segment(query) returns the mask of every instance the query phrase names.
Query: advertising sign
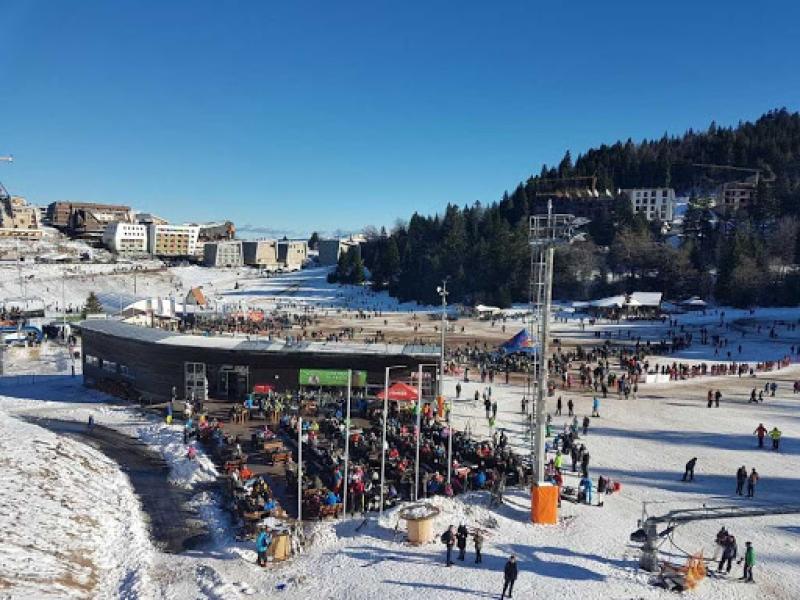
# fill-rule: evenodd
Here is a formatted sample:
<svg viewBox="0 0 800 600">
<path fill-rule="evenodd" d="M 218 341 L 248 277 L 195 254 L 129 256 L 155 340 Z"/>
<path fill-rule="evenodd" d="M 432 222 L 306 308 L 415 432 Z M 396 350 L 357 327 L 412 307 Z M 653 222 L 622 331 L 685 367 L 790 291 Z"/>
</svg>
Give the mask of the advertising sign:
<svg viewBox="0 0 800 600">
<path fill-rule="evenodd" d="M 305 386 L 330 387 L 347 387 L 348 370 L 316 369 L 299 369 L 299 384 Z M 365 387 L 367 378 L 365 371 L 352 371 L 352 387 Z"/>
</svg>

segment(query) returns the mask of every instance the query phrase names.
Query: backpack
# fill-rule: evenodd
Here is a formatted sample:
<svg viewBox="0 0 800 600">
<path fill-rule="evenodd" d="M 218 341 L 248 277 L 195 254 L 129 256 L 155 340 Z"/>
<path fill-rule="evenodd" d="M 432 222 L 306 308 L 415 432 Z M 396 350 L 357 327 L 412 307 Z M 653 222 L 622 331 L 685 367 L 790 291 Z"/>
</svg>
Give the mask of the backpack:
<svg viewBox="0 0 800 600">
<path fill-rule="evenodd" d="M 440 539 L 443 544 L 448 544 L 449 540 L 448 531 L 445 531 L 441 536 L 441 538 Z"/>
</svg>

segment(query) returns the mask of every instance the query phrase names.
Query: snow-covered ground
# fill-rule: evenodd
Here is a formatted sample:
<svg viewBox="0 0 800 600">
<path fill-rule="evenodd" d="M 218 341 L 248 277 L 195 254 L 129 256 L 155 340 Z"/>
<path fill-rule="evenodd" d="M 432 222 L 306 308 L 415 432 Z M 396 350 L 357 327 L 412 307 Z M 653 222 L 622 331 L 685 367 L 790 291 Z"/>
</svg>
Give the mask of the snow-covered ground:
<svg viewBox="0 0 800 600">
<path fill-rule="evenodd" d="M 502 565 L 512 552 L 521 561 L 516 593 L 520 598 L 667 598 L 673 595 L 648 586 L 649 575 L 637 569 L 638 548 L 627 541 L 647 501 L 649 514 L 702 506 L 793 503 L 800 485 L 796 470 L 800 445 L 797 430 L 800 400 L 792 393 L 791 382 L 800 375 L 796 366 L 756 378 L 707 378 L 671 384 L 642 385 L 638 400 L 605 399 L 584 440 L 591 453 L 591 472 L 621 481 L 621 492 L 606 497 L 603 508 L 564 503 L 559 526 L 539 527 L 529 524 L 529 497 L 522 489 L 509 493 L 504 507 L 489 509 L 485 493 L 452 500 L 434 499 L 442 512 L 436 521 L 436 531 L 461 522 L 487 530 L 483 564 L 475 566 L 471 546 L 467 561 L 445 569 L 441 543 L 417 547 L 405 545 L 397 511 L 388 511 L 380 523 L 374 518 L 358 532 L 361 519 L 309 525 L 309 548 L 300 558 L 264 570 L 255 566 L 252 545 L 234 540 L 226 517 L 206 491 L 193 499 L 214 535 L 211 546 L 179 555 L 163 555 L 146 537 L 146 521 L 126 476 L 99 451 L 21 420 L 24 415 L 48 416 L 85 422 L 90 413 L 102 424 L 134 436 L 161 450 L 171 467 L 173 479 L 185 486 L 214 477 L 213 467 L 204 457 L 194 463 L 186 460 L 178 426 L 171 427 L 109 402 L 103 395 L 81 388 L 79 378 L 58 375 L 70 361 L 57 358 L 61 348 L 48 346 L 33 363 L 23 360 L 24 349 L 13 349 L 6 364 L 10 372 L 45 373 L 36 377 L 4 378 L 0 386 L 0 460 L 3 464 L 0 492 L 0 597 L 235 599 L 249 596 L 285 598 L 469 598 L 498 596 L 502 585 Z M 713 536 L 723 523 L 737 536 L 741 548 L 750 539 L 757 549 L 756 585 L 708 578 L 694 594 L 698 598 L 800 598 L 800 517 L 791 515 L 691 523 L 678 528 L 661 550 L 679 563 L 687 552 L 713 553 Z M 498 423 L 521 451 L 529 446 L 519 405 L 523 389 L 496 383 L 492 393 L 499 403 Z M 734 473 L 741 464 L 758 469 L 762 476 L 755 501 L 733 497 Z M 480 435 L 487 432 L 482 406 L 459 400 L 454 411 L 457 426 L 469 426 Z M 781 453 L 757 449 L 752 432 L 759 422 L 784 430 Z M 750 388 L 778 380 L 778 395 L 757 406 L 746 403 Z M 697 480 L 690 484 L 679 481 L 686 460 L 698 456 Z M 720 409 L 705 408 L 706 390 L 720 388 L 724 399 Z M 579 416 L 589 413 L 591 396 L 573 393 Z M 478 383 L 462 384 L 462 398 L 484 388 Z M 451 395 L 456 381 L 448 380 L 447 389 Z M 567 417 L 554 417 L 557 428 Z"/>
</svg>

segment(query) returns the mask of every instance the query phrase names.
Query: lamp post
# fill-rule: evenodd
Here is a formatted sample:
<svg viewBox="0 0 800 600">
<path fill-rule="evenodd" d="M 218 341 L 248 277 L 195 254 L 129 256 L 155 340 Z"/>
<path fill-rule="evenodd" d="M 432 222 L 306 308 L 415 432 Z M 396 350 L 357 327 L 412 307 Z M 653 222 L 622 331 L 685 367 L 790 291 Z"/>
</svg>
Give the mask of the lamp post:
<svg viewBox="0 0 800 600">
<path fill-rule="evenodd" d="M 351 399 L 352 370 L 348 369 L 347 395 L 346 400 L 345 433 L 345 449 L 344 466 L 343 489 L 343 513 L 342 518 L 346 520 L 347 504 L 348 482 L 349 451 Z"/>
<path fill-rule="evenodd" d="M 418 365 L 418 389 L 416 427 L 416 442 L 415 465 L 415 482 L 414 501 L 418 500 L 419 488 L 419 459 L 421 435 L 421 423 L 422 401 L 422 383 L 423 367 L 438 367 L 437 363 L 422 363 Z"/>
<path fill-rule="evenodd" d="M 442 286 L 437 287 L 437 291 L 442 299 L 441 339 L 440 350 L 440 370 L 438 382 L 438 395 L 444 402 L 444 393 L 443 382 L 445 370 L 445 347 L 446 325 L 447 321 L 446 316 L 447 279 L 446 277 L 442 282 Z M 448 435 L 447 474 L 446 479 L 448 485 L 451 485 L 452 459 L 452 439 L 453 435 L 451 419 L 451 410 L 446 406 L 447 413 Z"/>
<path fill-rule="evenodd" d="M 385 469 L 385 462 L 387 447 L 387 440 L 388 404 L 390 371 L 399 368 L 405 368 L 404 364 L 385 367 L 384 397 L 383 400 L 383 415 L 382 438 L 381 466 L 380 481 L 380 497 L 379 518 L 382 517 L 384 506 Z"/>
</svg>

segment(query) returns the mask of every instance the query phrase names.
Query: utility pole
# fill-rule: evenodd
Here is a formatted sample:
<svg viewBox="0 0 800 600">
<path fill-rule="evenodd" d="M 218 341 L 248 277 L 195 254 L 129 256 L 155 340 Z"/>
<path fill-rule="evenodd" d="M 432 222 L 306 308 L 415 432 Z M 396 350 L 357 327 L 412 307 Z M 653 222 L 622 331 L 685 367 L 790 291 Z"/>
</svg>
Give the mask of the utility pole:
<svg viewBox="0 0 800 600">
<path fill-rule="evenodd" d="M 447 321 L 446 315 L 447 307 L 446 299 L 447 295 L 447 277 L 442 281 L 442 286 L 436 288 L 442 299 L 441 332 L 440 357 L 440 368 L 438 384 L 438 396 L 445 402 L 443 382 L 445 371 L 445 341 Z M 448 435 L 448 443 L 447 484 L 451 485 L 452 459 L 452 439 L 453 435 L 451 417 L 451 411 L 446 402 L 445 409 L 447 411 Z"/>
</svg>

